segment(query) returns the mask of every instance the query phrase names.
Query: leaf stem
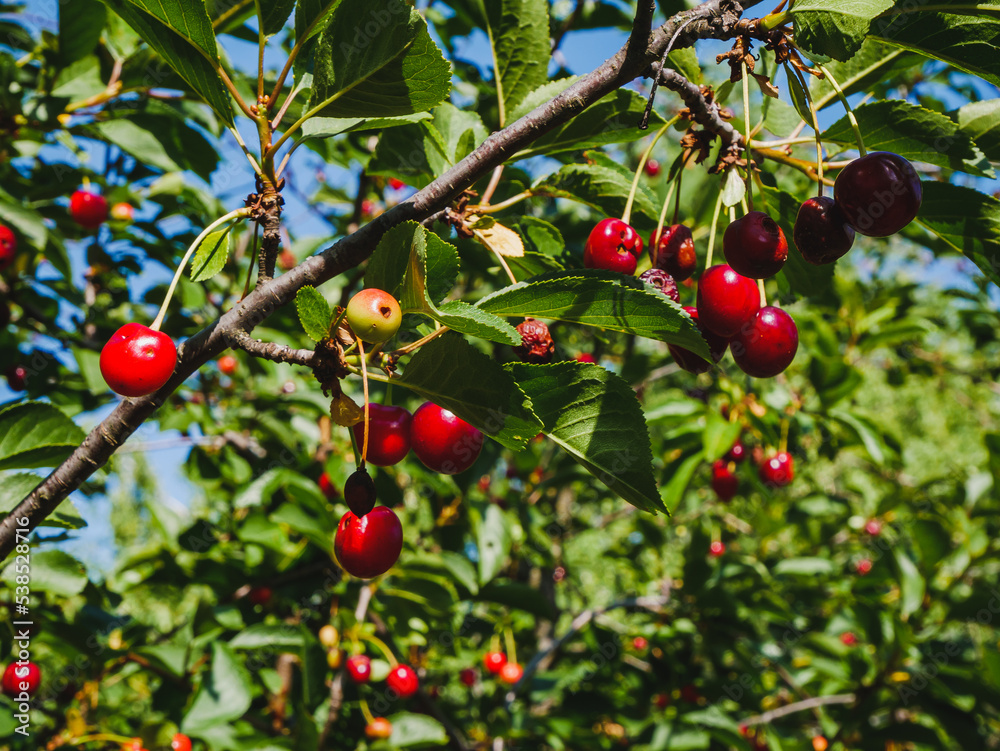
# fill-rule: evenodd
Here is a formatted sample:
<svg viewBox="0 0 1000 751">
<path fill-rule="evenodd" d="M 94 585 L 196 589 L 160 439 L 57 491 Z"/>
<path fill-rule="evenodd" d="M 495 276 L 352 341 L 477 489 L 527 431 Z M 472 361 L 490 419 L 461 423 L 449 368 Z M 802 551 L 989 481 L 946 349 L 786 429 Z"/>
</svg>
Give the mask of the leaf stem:
<svg viewBox="0 0 1000 751">
<path fill-rule="evenodd" d="M 254 0 L 255 9 L 258 21 L 258 69 L 257 92 L 257 104 L 258 108 L 263 107 L 264 85 L 264 62 L 266 43 L 266 37 L 264 29 L 264 19 L 261 4 L 261 0 Z"/>
<path fill-rule="evenodd" d="M 658 251 L 657 248 L 665 223 L 666 216 L 670 202 L 674 192 L 677 188 L 677 181 L 675 180 L 670 182 L 667 194 L 663 203 L 659 217 L 657 226 L 652 236 L 652 241 L 649 249 L 652 266 L 655 266 Z"/>
<path fill-rule="evenodd" d="M 482 214 L 497 213 L 535 195 L 530 189 L 524 191 L 496 204 L 482 204 L 468 207 L 467 213 L 472 214 Z"/>
<path fill-rule="evenodd" d="M 758 20 L 759 28 L 763 30 L 770 31 L 779 27 L 792 20 L 794 14 L 788 10 L 783 12 L 770 14 Z"/>
<path fill-rule="evenodd" d="M 394 357 L 403 355 L 413 351 L 426 344 L 450 330 L 447 326 L 442 326 L 431 333 L 412 343 L 398 349 L 389 354 Z"/>
<path fill-rule="evenodd" d="M 218 226 L 235 219 L 250 216 L 250 208 L 243 207 L 230 212 L 212 223 L 201 232 L 187 250 L 175 273 L 157 316 L 150 328 L 154 331 L 158 331 L 165 316 L 166 311 L 181 275 L 190 258 L 205 238 Z"/>
<path fill-rule="evenodd" d="M 508 662 L 517 663 L 516 654 L 516 644 L 513 635 L 512 629 L 507 625 L 504 629 L 504 637 Z"/>
<path fill-rule="evenodd" d="M 364 399 L 364 410 L 363 441 L 361 455 L 361 466 L 365 465 L 369 438 L 369 414 L 370 410 L 369 403 L 369 393 L 366 358 L 362 339 L 360 337 L 356 340 L 358 345 L 360 354 L 360 363 L 362 374 L 362 379 Z"/>
<path fill-rule="evenodd" d="M 303 33 L 297 40 L 290 52 L 285 64 L 276 81 L 275 86 L 269 99 L 269 111 L 275 104 L 286 79 L 292 68 L 305 42 L 311 37 L 316 25 L 322 21 L 328 14 L 332 6 L 340 2 L 340 0 L 331 0 L 317 16 L 313 20 Z"/>
<path fill-rule="evenodd" d="M 867 154 L 860 128 L 853 110 L 850 105 L 847 98 L 839 84 L 826 67 L 821 64 L 817 64 L 817 68 L 822 72 L 836 92 L 846 110 L 847 116 L 854 134 L 860 155 L 862 157 Z"/>
<path fill-rule="evenodd" d="M 679 115 L 669 120 L 661 127 L 643 153 L 635 173 L 624 211 L 621 220 L 627 224 L 629 223 L 635 195 L 637 191 L 640 177 L 644 167 L 653 149 L 660 138 L 666 133 L 669 128 L 679 120 Z"/>
<path fill-rule="evenodd" d="M 710 228 L 710 232 L 708 250 L 706 258 L 706 269 L 711 267 L 717 230 L 718 220 L 723 204 L 723 191 L 720 189 Z"/>
</svg>

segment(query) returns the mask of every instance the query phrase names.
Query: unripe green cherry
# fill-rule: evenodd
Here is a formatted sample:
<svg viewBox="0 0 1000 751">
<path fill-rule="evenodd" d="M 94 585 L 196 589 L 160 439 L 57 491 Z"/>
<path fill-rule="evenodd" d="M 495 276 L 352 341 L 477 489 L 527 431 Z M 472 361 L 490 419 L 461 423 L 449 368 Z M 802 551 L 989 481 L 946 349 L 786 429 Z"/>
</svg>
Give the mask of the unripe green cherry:
<svg viewBox="0 0 1000 751">
<path fill-rule="evenodd" d="M 390 339 L 397 331 L 401 323 L 402 313 L 398 303 L 392 295 L 379 289 L 364 289 L 353 296 L 346 308 L 346 319 L 354 333 L 362 340 L 369 343 L 381 343 Z"/>
</svg>

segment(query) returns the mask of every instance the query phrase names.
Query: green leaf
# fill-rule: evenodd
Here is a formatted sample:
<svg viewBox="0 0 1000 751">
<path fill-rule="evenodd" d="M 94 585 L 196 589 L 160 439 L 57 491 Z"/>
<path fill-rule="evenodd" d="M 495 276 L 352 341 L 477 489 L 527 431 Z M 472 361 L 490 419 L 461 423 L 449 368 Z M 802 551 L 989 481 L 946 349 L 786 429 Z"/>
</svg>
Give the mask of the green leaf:
<svg viewBox="0 0 1000 751">
<path fill-rule="evenodd" d="M 709 411 L 707 422 L 703 435 L 703 441 L 705 461 L 712 463 L 721 458 L 731 449 L 740 435 L 742 428 L 739 422 L 730 421 L 713 411 Z"/>
<path fill-rule="evenodd" d="M 875 85 L 883 81 L 889 80 L 900 71 L 912 68 L 921 63 L 920 57 L 904 50 L 873 39 L 867 38 L 858 53 L 845 62 L 832 61 L 824 65 L 847 96 L 860 91 L 869 91 Z M 818 111 L 833 104 L 839 104 L 839 98 L 828 79 L 814 77 L 810 84 L 814 105 Z"/>
<path fill-rule="evenodd" d="M 792 7 L 796 44 L 808 51 L 831 57 L 844 62 L 860 49 L 873 19 L 894 4 L 892 0 L 801 0 Z"/>
<path fill-rule="evenodd" d="M 0 219 L 6 224 L 12 225 L 17 231 L 25 236 L 33 246 L 40 248 L 45 247 L 48 237 L 48 231 L 44 223 L 42 215 L 35 211 L 25 208 L 20 200 L 16 199 L 0 187 Z"/>
<path fill-rule="evenodd" d="M 162 2 L 119 0 L 102 0 L 106 5 L 119 16 L 171 67 L 205 100 L 225 123 L 232 124 L 233 118 L 229 95 L 216 71 L 218 52 L 213 29 L 203 3 L 187 3 L 180 0 L 166 0 Z M 205 54 L 196 53 L 194 47 Z"/>
<path fill-rule="evenodd" d="M 484 585 L 491 581 L 502 569 L 510 553 L 512 539 L 509 522 L 501 509 L 497 505 L 491 504 L 487 507 L 486 512 L 479 525 L 477 536 L 477 543 L 479 554 L 479 584 Z"/>
<path fill-rule="evenodd" d="M 295 0 L 269 0 L 266 2 L 261 3 L 264 33 L 268 36 L 276 34 L 282 30 L 292 11 L 295 5 Z"/>
<path fill-rule="evenodd" d="M 286 648 L 303 648 L 313 639 L 304 626 L 297 624 L 267 624 L 259 623 L 251 626 L 242 631 L 228 643 L 233 650 L 240 649 L 256 649 L 261 648 L 270 649 L 279 647 Z"/>
<path fill-rule="evenodd" d="M 897 545 L 893 549 L 893 558 L 895 562 L 900 585 L 900 606 L 901 614 L 905 620 L 920 608 L 924 599 L 926 588 L 925 580 L 908 554 Z"/>
<path fill-rule="evenodd" d="M 7 515 L 42 482 L 43 478 L 33 474 L 25 473 L 8 474 L 0 476 L 0 514 Z M 57 507 L 55 511 L 40 522 L 38 526 L 44 526 L 71 529 L 77 529 L 87 526 L 86 521 L 80 517 L 79 513 L 70 499 L 64 499 Z"/>
<path fill-rule="evenodd" d="M 1000 85 L 1000 48 L 997 41 L 1000 36 L 1000 22 L 991 18 L 920 10 L 920 3 L 909 7 L 904 3 L 899 9 L 905 12 L 888 13 L 872 22 L 870 30 L 871 36 L 888 44 L 911 50 L 947 63 L 963 71 L 979 76 L 996 86 Z"/>
<path fill-rule="evenodd" d="M 957 124 L 960 131 L 972 139 L 980 150 L 992 161 L 1000 161 L 1000 99 L 989 99 L 968 104 L 948 114 Z"/>
<path fill-rule="evenodd" d="M 484 586 L 476 599 L 482 602 L 494 603 L 521 610 L 532 614 L 539 618 L 551 620 L 555 618 L 557 614 L 553 604 L 541 590 L 521 582 L 506 582 L 499 580 Z"/>
<path fill-rule="evenodd" d="M 895 463 L 895 456 L 893 451 L 886 442 L 876 421 L 865 416 L 843 410 L 836 409 L 828 411 L 830 418 L 840 422 L 849 428 L 857 436 L 875 464 L 880 465 Z"/>
<path fill-rule="evenodd" d="M 389 746 L 393 748 L 434 748 L 448 744 L 448 737 L 443 725 L 432 717 L 423 714 L 403 713 L 396 713 L 387 718 L 390 722 L 392 727 L 392 734 L 388 740 Z"/>
<path fill-rule="evenodd" d="M 301 324 L 306 334 L 315 341 L 320 341 L 329 336 L 331 326 L 333 322 L 333 314 L 329 304 L 320 292 L 311 286 L 304 286 L 297 292 L 295 300 L 297 313 Z"/>
<path fill-rule="evenodd" d="M 611 160 L 606 156 L 597 157 L 595 152 L 587 152 L 587 157 L 599 163 L 566 165 L 557 172 L 541 179 L 532 186 L 532 191 L 538 194 L 578 201 L 609 216 L 621 216 L 632 184 L 632 173 L 620 166 L 612 166 L 608 164 Z M 640 185 L 636 193 L 633 210 L 644 214 L 651 220 L 655 220 L 659 213 L 659 206 L 647 189 Z"/>
<path fill-rule="evenodd" d="M 661 294 L 648 290 L 639 279 L 601 270 L 586 269 L 555 272 L 504 288 L 480 300 L 476 306 L 503 317 L 515 316 L 559 320 L 641 336 L 678 345 L 709 359 L 707 345 L 693 322 L 681 307 Z"/>
<path fill-rule="evenodd" d="M 201 685 L 183 719 L 181 729 L 185 734 L 199 735 L 199 731 L 225 724 L 240 717 L 251 707 L 253 679 L 228 644 L 213 641 L 211 645 L 212 653 L 210 668 L 204 675 Z"/>
<path fill-rule="evenodd" d="M 993 197 L 969 188 L 936 181 L 924 181 L 923 185 L 923 198 L 918 217 L 919 222 L 951 247 L 969 257 L 994 284 L 1000 285 L 1000 201 Z"/>
<path fill-rule="evenodd" d="M 95 395 L 101 395 L 106 393 L 108 388 L 100 369 L 100 353 L 93 350 L 79 347 L 70 347 L 77 362 L 79 371 L 85 382 L 89 391 Z"/>
<path fill-rule="evenodd" d="M 59 11 L 59 57 L 64 66 L 89 55 L 98 44 L 106 21 L 106 9 L 102 3 L 97 0 L 76 0 L 71 3 L 60 3 L 58 7 Z"/>
<path fill-rule="evenodd" d="M 799 557 L 785 559 L 778 562 L 773 569 L 774 575 L 781 575 L 785 574 L 810 576 L 829 575 L 835 573 L 836 569 L 832 561 L 826 558 L 814 557 Z"/>
<path fill-rule="evenodd" d="M 372 130 L 379 130 L 411 124 L 431 119 L 431 114 L 427 112 L 420 112 L 396 117 L 374 118 L 336 118 L 314 117 L 307 120 L 302 129 L 303 136 L 313 138 L 326 138 L 350 132 Z"/>
<path fill-rule="evenodd" d="M 498 363 L 475 348 L 456 333 L 450 332 L 421 347 L 408 363 L 401 378 L 395 382 L 418 393 L 425 398 L 454 413 L 509 449 L 519 450 L 541 430 L 541 423 L 532 411 L 531 404 L 509 373 Z"/>
<path fill-rule="evenodd" d="M 11 405 L 0 410 L 0 469 L 47 467 L 59 465 L 85 438 L 85 433 L 57 408 L 50 404 L 39 402 L 25 402 Z"/>
<path fill-rule="evenodd" d="M 429 110 L 445 100 L 450 93 L 451 67 L 431 39 L 422 16 L 402 0 L 386 0 L 374 5 L 368 0 L 341 0 L 317 46 L 310 110 L 323 117 L 346 118 L 399 116 Z"/>
<path fill-rule="evenodd" d="M 485 28 L 490 44 L 495 74 L 495 85 L 500 107 L 500 127 L 514 121 L 513 117 L 506 117 L 534 90 L 546 81 L 550 52 L 548 4 L 545 0 L 479 0 L 478 4 L 484 13 Z"/>
<path fill-rule="evenodd" d="M 977 164 L 984 160 L 975 143 L 959 129 L 959 125 L 945 115 L 902 100 L 884 100 L 855 107 L 854 112 L 863 135 L 866 147 L 871 151 L 888 151 L 896 153 L 907 159 L 966 172 L 979 176 L 992 177 L 992 171 L 986 162 L 985 169 Z M 823 139 L 851 147 L 855 144 L 853 131 L 846 115 L 823 132 Z"/>
<path fill-rule="evenodd" d="M 230 227 L 211 233 L 204 238 L 195 252 L 192 262 L 190 275 L 193 282 L 201 282 L 210 279 L 222 271 L 229 256 L 230 238 Z"/>
<path fill-rule="evenodd" d="M 544 432 L 611 490 L 636 507 L 648 511 L 667 511 L 658 493 L 652 470 L 652 454 L 647 427 L 635 391 L 621 378 L 600 366 L 569 362 L 550 365 L 532 365 L 512 363 L 507 366 L 531 401 L 534 410 L 543 422 Z"/>
<path fill-rule="evenodd" d="M 678 458 L 668 466 L 665 475 L 668 479 L 663 489 L 662 499 L 669 512 L 677 507 L 684 495 L 696 471 L 704 462 L 705 457 L 702 451 Z"/>
<path fill-rule="evenodd" d="M 554 257 L 560 255 L 565 249 L 565 242 L 559 229 L 549 222 L 528 215 L 519 218 L 515 228 L 525 242 L 526 250 L 533 249 L 539 253 Z"/>
<path fill-rule="evenodd" d="M 89 581 L 82 563 L 64 551 L 54 549 L 29 553 L 28 565 L 30 569 L 30 588 L 32 593 L 44 592 L 64 599 L 81 593 Z M 13 584 L 16 566 L 24 564 L 15 557 L 10 562 L 3 574 L 4 580 Z"/>
<path fill-rule="evenodd" d="M 437 308 L 432 317 L 439 322 L 457 332 L 511 346 L 521 345 L 521 338 L 516 329 L 501 318 L 462 301 L 452 301 Z"/>
</svg>

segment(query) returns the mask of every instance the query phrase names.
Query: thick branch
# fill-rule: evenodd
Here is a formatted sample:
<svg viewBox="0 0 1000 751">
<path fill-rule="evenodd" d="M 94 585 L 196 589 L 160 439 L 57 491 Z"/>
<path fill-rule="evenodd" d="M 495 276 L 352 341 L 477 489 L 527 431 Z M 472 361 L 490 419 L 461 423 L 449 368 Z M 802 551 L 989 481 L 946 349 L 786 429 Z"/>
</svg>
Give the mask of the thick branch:
<svg viewBox="0 0 1000 751">
<path fill-rule="evenodd" d="M 181 345 L 176 372 L 164 387 L 150 396 L 122 401 L 67 459 L 0 522 L 0 561 L 7 557 L 15 545 L 15 531 L 34 529 L 58 504 L 107 461 L 124 442 L 194 371 L 226 349 L 230 335 L 239 330 L 250 332 L 278 308 L 292 301 L 298 289 L 307 285 L 316 286 L 361 263 L 370 256 L 385 231 L 407 220 L 420 221 L 444 208 L 465 189 L 544 134 L 566 122 L 597 101 L 636 78 L 661 56 L 668 42 L 680 25 L 690 21 L 675 43 L 675 48 L 690 46 L 697 38 L 732 38 L 732 30 L 743 10 L 737 0 L 711 0 L 672 18 L 650 35 L 648 48 L 640 55 L 626 46 L 591 73 L 583 77 L 552 100 L 487 138 L 475 151 L 408 200 L 375 218 L 372 222 L 278 278 L 264 282 L 218 320 Z"/>
<path fill-rule="evenodd" d="M 290 363 L 312 368 L 316 361 L 316 355 L 313 350 L 299 349 L 272 342 L 265 342 L 251 338 L 248 332 L 242 329 L 227 333 L 227 342 L 231 347 L 241 349 L 256 357 L 279 363 Z"/>
</svg>

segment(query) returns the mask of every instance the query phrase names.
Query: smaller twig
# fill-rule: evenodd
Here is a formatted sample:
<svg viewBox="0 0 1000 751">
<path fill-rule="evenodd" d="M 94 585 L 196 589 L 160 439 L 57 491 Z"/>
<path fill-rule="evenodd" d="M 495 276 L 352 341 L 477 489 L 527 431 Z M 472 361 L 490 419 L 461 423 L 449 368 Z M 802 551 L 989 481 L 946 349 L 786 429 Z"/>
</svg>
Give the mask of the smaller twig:
<svg viewBox="0 0 1000 751">
<path fill-rule="evenodd" d="M 297 349 L 281 344 L 252 339 L 249 333 L 242 329 L 234 331 L 224 332 L 230 346 L 243 350 L 256 357 L 279 363 L 288 363 L 313 368 L 317 362 L 316 354 L 313 350 Z"/>
<path fill-rule="evenodd" d="M 494 170 L 489 183 L 482 196 L 481 201 L 481 205 L 488 206 L 495 191 L 499 184 L 504 169 L 504 165 L 500 163 Z"/>
<path fill-rule="evenodd" d="M 749 726 L 766 724 L 785 716 L 802 711 L 809 711 L 821 706 L 841 704 L 853 704 L 857 698 L 854 693 L 816 697 L 800 701 L 741 720 L 739 724 Z"/>
</svg>

